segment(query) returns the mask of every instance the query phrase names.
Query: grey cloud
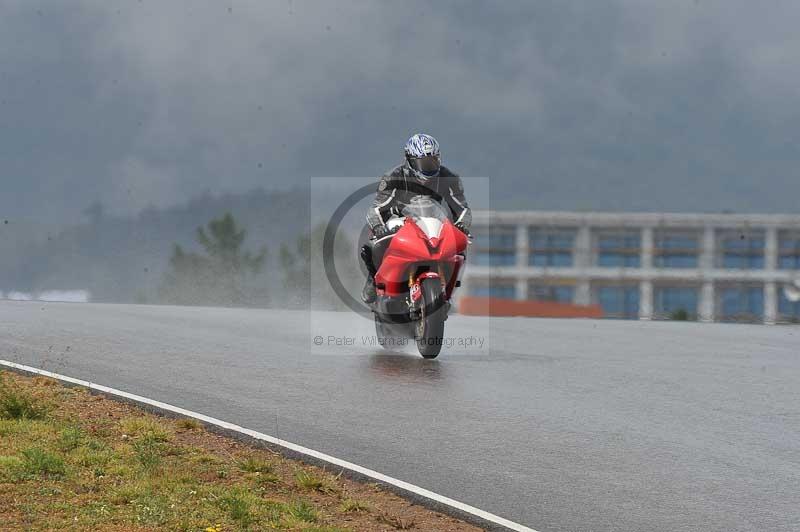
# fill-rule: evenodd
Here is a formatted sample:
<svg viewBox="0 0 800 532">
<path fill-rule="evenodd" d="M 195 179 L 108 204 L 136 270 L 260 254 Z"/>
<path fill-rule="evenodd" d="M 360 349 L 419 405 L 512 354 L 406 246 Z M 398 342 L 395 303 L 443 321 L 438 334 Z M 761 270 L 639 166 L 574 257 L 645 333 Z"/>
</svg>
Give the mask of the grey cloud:
<svg viewBox="0 0 800 532">
<path fill-rule="evenodd" d="M 289 186 L 317 175 L 375 175 L 397 161 L 404 138 L 421 129 L 440 137 L 448 164 L 464 174 L 491 176 L 495 206 L 533 208 L 796 211 L 799 192 L 796 93 L 800 41 L 793 26 L 800 10 L 795 2 L 772 2 L 766 7 L 743 1 L 642 2 L 631 0 L 600 2 L 264 2 L 86 1 L 67 3 L 0 1 L 0 169 L 5 186 L 0 209 L 21 218 L 74 219 L 86 205 L 99 198 L 117 212 L 132 212 L 150 204 L 171 204 L 201 192 Z"/>
</svg>

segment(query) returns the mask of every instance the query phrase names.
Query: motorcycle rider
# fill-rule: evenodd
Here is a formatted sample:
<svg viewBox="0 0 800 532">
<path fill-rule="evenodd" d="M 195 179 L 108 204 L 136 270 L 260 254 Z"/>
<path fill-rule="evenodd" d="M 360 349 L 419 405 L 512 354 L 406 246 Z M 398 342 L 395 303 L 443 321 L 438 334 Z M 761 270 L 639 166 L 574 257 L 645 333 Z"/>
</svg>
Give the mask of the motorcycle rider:
<svg viewBox="0 0 800 532">
<path fill-rule="evenodd" d="M 435 138 L 423 133 L 418 133 L 409 138 L 405 146 L 405 161 L 381 177 L 373 204 L 367 214 L 367 223 L 371 230 L 371 237 L 361 249 L 361 257 L 366 267 L 368 274 L 362 293 L 362 300 L 368 305 L 376 300 L 376 292 L 374 277 L 384 253 L 395 233 L 386 226 L 386 221 L 391 215 L 399 216 L 407 203 L 415 196 L 421 195 L 428 196 L 440 203 L 444 201 L 449 208 L 455 226 L 468 236 L 472 217 L 471 212 L 464 195 L 463 185 L 459 176 L 441 164 L 439 144 Z"/>
</svg>

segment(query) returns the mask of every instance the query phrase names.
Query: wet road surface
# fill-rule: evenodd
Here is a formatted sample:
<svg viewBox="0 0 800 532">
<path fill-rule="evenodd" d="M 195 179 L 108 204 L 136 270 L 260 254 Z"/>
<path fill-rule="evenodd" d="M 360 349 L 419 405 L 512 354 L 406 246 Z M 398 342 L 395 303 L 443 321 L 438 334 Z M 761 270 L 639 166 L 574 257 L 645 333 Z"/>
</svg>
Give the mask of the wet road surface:
<svg viewBox="0 0 800 532">
<path fill-rule="evenodd" d="M 411 345 L 387 350 L 376 344 L 372 322 L 346 313 L 20 302 L 0 302 L 0 357 L 150 397 L 261 431 L 391 475 L 542 531 L 683 530 L 800 530 L 800 328 L 739 325 L 575 320 L 495 319 L 453 316 L 446 324 L 450 341 L 437 361 L 422 360 Z"/>
</svg>

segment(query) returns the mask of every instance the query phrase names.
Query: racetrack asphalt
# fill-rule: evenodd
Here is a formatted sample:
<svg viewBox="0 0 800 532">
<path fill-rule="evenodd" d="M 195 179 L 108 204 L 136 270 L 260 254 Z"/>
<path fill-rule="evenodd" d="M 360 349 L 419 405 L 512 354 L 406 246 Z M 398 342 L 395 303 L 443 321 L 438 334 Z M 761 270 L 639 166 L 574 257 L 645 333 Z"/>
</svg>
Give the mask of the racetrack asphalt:
<svg viewBox="0 0 800 532">
<path fill-rule="evenodd" d="M 375 344 L 373 323 L 351 313 L 2 301 L 0 305 L 0 358 L 99 383 L 216 417 L 368 467 L 542 531 L 698 530 L 721 531 L 800 530 L 800 328 L 787 326 L 506 318 L 450 317 L 445 328 L 451 343 L 437 360 L 425 361 L 409 346 L 386 350 Z"/>
</svg>

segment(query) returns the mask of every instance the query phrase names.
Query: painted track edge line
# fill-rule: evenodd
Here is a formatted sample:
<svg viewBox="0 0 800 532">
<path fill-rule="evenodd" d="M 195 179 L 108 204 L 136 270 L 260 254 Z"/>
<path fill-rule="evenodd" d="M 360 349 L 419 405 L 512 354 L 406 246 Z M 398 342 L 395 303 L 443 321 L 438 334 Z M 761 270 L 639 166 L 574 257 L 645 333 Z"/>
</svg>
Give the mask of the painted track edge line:
<svg viewBox="0 0 800 532">
<path fill-rule="evenodd" d="M 0 359 L 0 365 L 27 373 L 48 377 L 137 403 L 175 414 L 196 419 L 208 424 L 252 438 L 350 471 L 428 500 L 485 522 L 518 532 L 538 532 L 533 529 L 426 489 L 381 473 L 309 448 L 193 411 L 106 386 L 17 363 Z"/>
</svg>

